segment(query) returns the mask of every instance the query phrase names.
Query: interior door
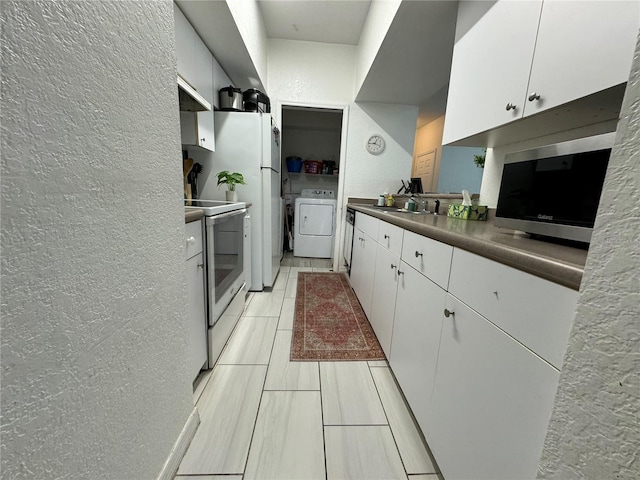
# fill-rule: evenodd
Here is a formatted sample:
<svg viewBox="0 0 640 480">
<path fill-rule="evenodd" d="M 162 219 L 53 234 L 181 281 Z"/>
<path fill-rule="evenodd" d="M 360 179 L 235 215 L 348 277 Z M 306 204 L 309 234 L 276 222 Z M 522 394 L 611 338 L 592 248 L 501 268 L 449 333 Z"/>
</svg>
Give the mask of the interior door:
<svg viewBox="0 0 640 480">
<path fill-rule="evenodd" d="M 419 154 L 415 159 L 414 167 L 412 173 L 412 177 L 420 177 L 422 181 L 423 191 L 428 192 L 434 191 L 433 184 L 436 155 L 437 150 L 435 149 L 431 151 Z"/>
</svg>

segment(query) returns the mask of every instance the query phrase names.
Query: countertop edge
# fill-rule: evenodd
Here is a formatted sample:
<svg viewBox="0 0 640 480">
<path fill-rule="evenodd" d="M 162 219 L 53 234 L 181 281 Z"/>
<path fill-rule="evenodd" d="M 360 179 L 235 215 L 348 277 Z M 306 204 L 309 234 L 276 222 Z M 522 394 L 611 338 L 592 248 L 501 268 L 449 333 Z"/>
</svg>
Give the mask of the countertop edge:
<svg viewBox="0 0 640 480">
<path fill-rule="evenodd" d="M 185 223 L 189 223 L 197 221 L 203 218 L 204 216 L 204 210 L 198 209 L 187 209 L 189 210 L 185 210 Z"/>
<path fill-rule="evenodd" d="M 574 290 L 579 291 L 584 268 L 578 265 L 500 244 L 471 236 L 450 231 L 443 227 L 427 225 L 405 218 L 387 214 L 370 206 L 349 202 L 348 207 L 360 212 L 413 232 L 473 253 L 564 286 Z"/>
</svg>

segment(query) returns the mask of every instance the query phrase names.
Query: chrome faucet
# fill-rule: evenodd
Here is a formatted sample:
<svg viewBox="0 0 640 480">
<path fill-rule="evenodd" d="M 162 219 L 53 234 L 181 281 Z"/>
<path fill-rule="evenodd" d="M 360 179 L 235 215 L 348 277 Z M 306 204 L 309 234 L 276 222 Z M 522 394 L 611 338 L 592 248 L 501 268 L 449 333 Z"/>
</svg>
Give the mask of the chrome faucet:
<svg viewBox="0 0 640 480">
<path fill-rule="evenodd" d="M 420 205 L 422 205 L 422 207 L 419 211 L 421 210 L 425 212 L 430 213 L 428 209 L 428 200 L 426 199 L 422 200 L 418 198 L 417 198 L 412 195 L 412 196 L 409 197 L 410 200 Z"/>
</svg>

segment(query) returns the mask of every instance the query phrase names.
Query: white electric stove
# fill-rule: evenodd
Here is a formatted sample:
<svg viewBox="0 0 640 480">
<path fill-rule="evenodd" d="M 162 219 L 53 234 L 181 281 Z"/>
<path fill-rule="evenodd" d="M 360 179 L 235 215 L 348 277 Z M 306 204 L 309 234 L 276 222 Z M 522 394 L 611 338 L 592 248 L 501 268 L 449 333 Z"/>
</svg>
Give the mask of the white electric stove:
<svg viewBox="0 0 640 480">
<path fill-rule="evenodd" d="M 245 296 L 247 291 L 246 284 L 247 269 L 250 259 L 250 221 L 245 202 L 230 202 L 200 199 L 191 201 L 191 205 L 185 205 L 185 210 L 204 210 L 204 225 L 206 277 L 208 332 L 208 361 L 209 369 L 213 367 L 244 309 Z"/>
</svg>

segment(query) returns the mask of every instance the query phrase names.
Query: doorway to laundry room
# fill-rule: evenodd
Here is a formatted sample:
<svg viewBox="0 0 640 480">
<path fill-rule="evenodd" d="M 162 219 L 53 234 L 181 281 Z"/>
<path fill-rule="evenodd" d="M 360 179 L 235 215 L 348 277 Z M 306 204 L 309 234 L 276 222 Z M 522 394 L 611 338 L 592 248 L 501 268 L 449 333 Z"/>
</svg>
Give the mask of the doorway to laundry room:
<svg viewBox="0 0 640 480">
<path fill-rule="evenodd" d="M 339 210 L 337 206 L 339 196 L 340 174 L 342 169 L 341 154 L 344 113 L 342 108 L 325 108 L 282 105 L 282 132 L 281 156 L 282 160 L 282 182 L 285 201 L 284 224 L 284 252 L 295 257 L 333 259 L 334 251 Z"/>
</svg>

